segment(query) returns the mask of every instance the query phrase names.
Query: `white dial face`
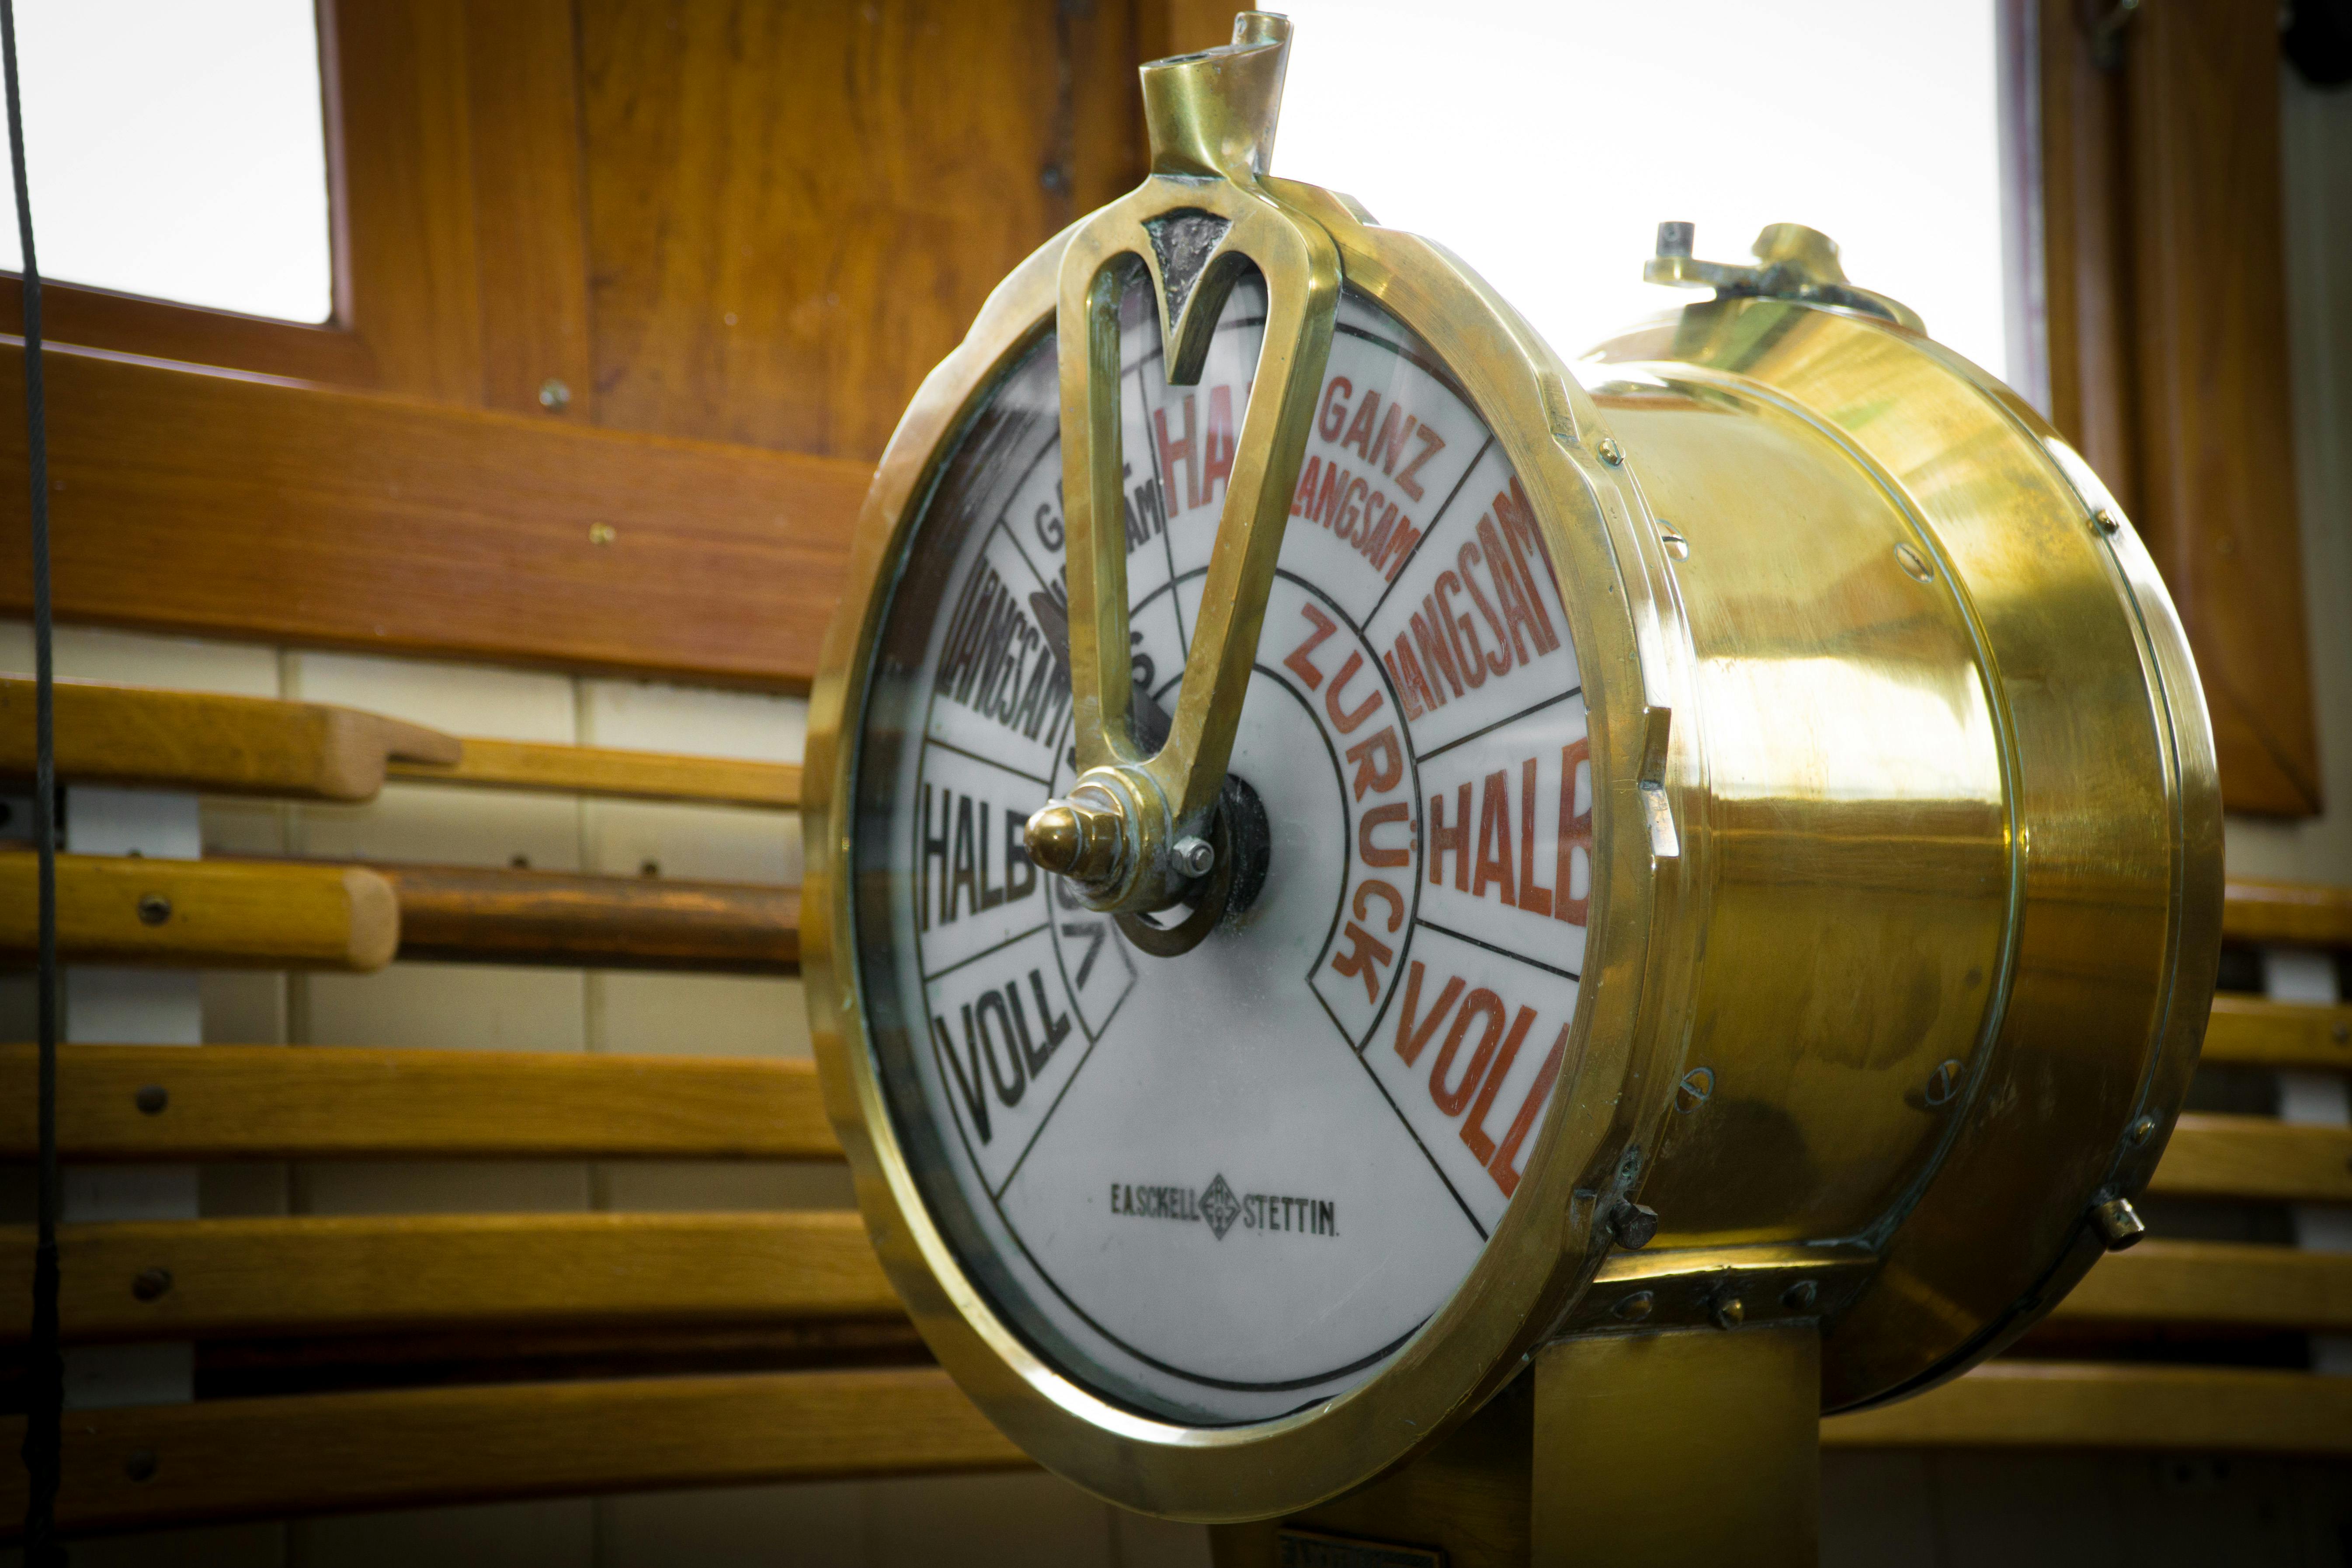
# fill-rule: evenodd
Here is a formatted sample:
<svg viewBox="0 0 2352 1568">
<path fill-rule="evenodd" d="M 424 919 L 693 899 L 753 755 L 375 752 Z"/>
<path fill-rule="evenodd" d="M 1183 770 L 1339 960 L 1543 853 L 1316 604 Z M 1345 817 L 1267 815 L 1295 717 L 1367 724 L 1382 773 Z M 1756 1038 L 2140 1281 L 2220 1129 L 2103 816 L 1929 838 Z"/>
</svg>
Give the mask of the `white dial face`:
<svg viewBox="0 0 2352 1568">
<path fill-rule="evenodd" d="M 887 612 L 858 742 L 858 981 L 894 1122 L 931 1213 L 1003 1319 L 1063 1373 L 1121 1405 L 1189 1425 L 1251 1423 L 1315 1404 L 1370 1378 L 1459 1288 L 1511 1199 L 1565 1061 L 1586 941 L 1592 792 L 1580 683 L 1553 573 L 1518 480 L 1475 411 L 1425 343 L 1352 289 L 1344 298 L 1231 764 L 1264 804 L 1272 838 L 1263 888 L 1248 909 L 1181 957 L 1148 956 L 1023 857 L 1024 818 L 1074 782 L 1055 354 L 1049 336 L 1016 365 L 967 431 L 924 507 Z M 1234 289 L 1197 385 L 1165 384 L 1156 321 L 1131 289 L 1123 331 L 1128 563 L 1137 707 L 1173 710 L 1257 354 L 1264 299 L 1254 279 Z"/>
</svg>

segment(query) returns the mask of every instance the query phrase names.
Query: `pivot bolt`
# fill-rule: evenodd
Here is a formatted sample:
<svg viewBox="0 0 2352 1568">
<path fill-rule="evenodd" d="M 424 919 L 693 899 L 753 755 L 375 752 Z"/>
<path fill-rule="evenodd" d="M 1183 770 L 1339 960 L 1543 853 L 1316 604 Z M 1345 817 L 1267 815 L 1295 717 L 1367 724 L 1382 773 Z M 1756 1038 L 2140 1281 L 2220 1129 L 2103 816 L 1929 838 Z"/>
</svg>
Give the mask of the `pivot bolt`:
<svg viewBox="0 0 2352 1568">
<path fill-rule="evenodd" d="M 1171 855 L 1173 865 L 1187 877 L 1195 878 L 1206 875 L 1215 865 L 1214 847 L 1205 839 L 1196 837 L 1187 837 L 1177 840 L 1171 848 Z"/>
</svg>

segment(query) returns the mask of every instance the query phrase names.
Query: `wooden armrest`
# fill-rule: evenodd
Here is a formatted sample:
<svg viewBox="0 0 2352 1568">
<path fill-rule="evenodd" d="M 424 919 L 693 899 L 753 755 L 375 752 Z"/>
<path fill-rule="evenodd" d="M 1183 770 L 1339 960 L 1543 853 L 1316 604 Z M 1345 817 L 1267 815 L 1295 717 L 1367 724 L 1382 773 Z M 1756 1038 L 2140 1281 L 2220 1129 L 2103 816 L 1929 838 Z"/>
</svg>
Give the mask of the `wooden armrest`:
<svg viewBox="0 0 2352 1568">
<path fill-rule="evenodd" d="M 2281 1202 L 2352 1203 L 2352 1129 L 2285 1123 L 2267 1117 L 2194 1113 L 2180 1116 L 2148 1188 L 2163 1195 L 2239 1198 Z"/>
<path fill-rule="evenodd" d="M 446 765 L 459 762 L 460 743 L 455 736 L 376 714 L 323 704 L 61 680 L 54 686 L 57 775 L 64 781 L 171 786 L 199 792 L 361 802 L 376 795 L 391 761 Z M 30 778 L 34 771 L 34 681 L 0 677 L 0 776 Z"/>
<path fill-rule="evenodd" d="M 564 792 L 613 797 L 730 805 L 769 808 L 793 808 L 799 805 L 801 772 L 798 766 L 751 761 L 580 746 L 534 743 L 470 738 L 461 741 L 462 753 L 450 762 L 394 760 L 389 775 L 405 781 Z"/>
<path fill-rule="evenodd" d="M 2206 1062 L 2286 1068 L 2352 1070 L 2352 1007 L 2274 1003 L 2241 995 L 2222 994 L 2215 998 L 2203 1046 L 2202 1059 Z"/>
<path fill-rule="evenodd" d="M 610 1324 L 675 1325 L 709 1322 L 899 1316 L 901 1310 L 855 1212 L 301 1216 L 68 1225 L 60 1231 L 61 1328 L 67 1342 Z M 0 1340 L 22 1341 L 29 1334 L 33 1234 L 29 1226 L 0 1227 Z"/>
<path fill-rule="evenodd" d="M 2152 1240 L 2103 1258 L 2053 1312 L 2060 1320 L 2252 1326 L 2322 1332 L 2352 1332 L 2352 1254 L 2307 1251 L 2280 1245 Z"/>
<path fill-rule="evenodd" d="M 257 1518 L 504 1498 L 869 1476 L 1024 1468 L 1032 1464 L 939 1370 L 910 1368 L 525 1384 L 205 1401 L 166 1406 L 74 1411 L 67 1421 L 58 1525 L 81 1533 L 220 1519 Z M 19 1530 L 27 1485 L 22 1466 L 0 1465 L 0 1533 Z M 0 1447 L 15 1455 L 26 1426 L 22 1416 L 0 1419 Z"/>
<path fill-rule="evenodd" d="M 58 945 L 65 962 L 175 966 L 377 970 L 391 961 L 401 941 L 400 913 L 390 881 L 365 868 L 288 862 L 171 859 L 64 855 L 57 858 Z M 29 849 L 0 851 L 0 958 L 29 962 L 37 952 L 37 866 Z"/>
<path fill-rule="evenodd" d="M 2321 947 L 2352 947 L 2352 889 L 2231 876 L 2226 879 L 2223 931 L 2226 938 L 2248 943 L 2273 943 Z"/>
<path fill-rule="evenodd" d="M 58 1050 L 58 1138 L 67 1160 L 181 1161 L 268 1159 L 653 1157 L 677 1159 L 837 1160 L 842 1156 L 824 1110 L 814 1065 L 807 1060 L 334 1047 L 68 1045 Z M 34 1154 L 33 1046 L 0 1044 L 0 1157 L 30 1158 Z"/>
<path fill-rule="evenodd" d="M 1996 1361 L 1916 1397 L 1822 1421 L 1823 1447 L 2071 1448 L 2352 1456 L 2352 1379 L 2281 1371 Z"/>
</svg>

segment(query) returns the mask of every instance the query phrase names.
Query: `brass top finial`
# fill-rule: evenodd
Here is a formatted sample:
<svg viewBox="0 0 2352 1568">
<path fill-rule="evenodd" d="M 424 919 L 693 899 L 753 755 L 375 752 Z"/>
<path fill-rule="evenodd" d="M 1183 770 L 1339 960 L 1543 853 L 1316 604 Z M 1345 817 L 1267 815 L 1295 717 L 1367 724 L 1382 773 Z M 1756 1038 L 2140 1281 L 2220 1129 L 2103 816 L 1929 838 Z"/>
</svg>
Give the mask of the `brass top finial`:
<svg viewBox="0 0 2352 1568">
<path fill-rule="evenodd" d="M 1249 11 L 1237 14 L 1231 45 L 1149 63 L 1140 71 L 1154 174 L 1252 181 L 1270 169 L 1291 33 L 1288 18 L 1271 12 Z"/>
</svg>

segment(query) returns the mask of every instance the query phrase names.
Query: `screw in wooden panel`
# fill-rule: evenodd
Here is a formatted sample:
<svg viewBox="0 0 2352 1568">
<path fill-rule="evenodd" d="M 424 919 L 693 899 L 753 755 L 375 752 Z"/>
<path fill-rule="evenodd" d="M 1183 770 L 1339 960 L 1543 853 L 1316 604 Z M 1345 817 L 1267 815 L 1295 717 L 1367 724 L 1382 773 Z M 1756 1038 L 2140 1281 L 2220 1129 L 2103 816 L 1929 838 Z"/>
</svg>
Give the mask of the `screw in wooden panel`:
<svg viewBox="0 0 2352 1568">
<path fill-rule="evenodd" d="M 1687 1115 L 1703 1106 L 1711 1096 L 1715 1084 L 1715 1076 L 1711 1068 L 1701 1067 L 1687 1072 L 1678 1085 L 1675 1093 L 1675 1110 Z"/>
<path fill-rule="evenodd" d="M 538 391 L 538 399 L 542 407 L 551 412 L 560 413 L 569 406 L 571 394 L 567 384 L 562 379 L 551 377 L 543 381 Z"/>
<path fill-rule="evenodd" d="M 614 543 L 616 538 L 616 530 L 609 523 L 594 523 L 590 526 L 588 536 L 593 545 L 608 546 Z"/>
<path fill-rule="evenodd" d="M 172 917 L 173 905 L 166 896 L 155 892 L 141 896 L 136 906 L 138 918 L 142 924 L 155 927 L 164 923 Z"/>
<path fill-rule="evenodd" d="M 151 1116 L 161 1114 L 169 1105 L 169 1092 L 162 1085 L 143 1085 L 134 1092 L 134 1104 L 142 1113 Z"/>
<path fill-rule="evenodd" d="M 131 1292 L 136 1300 L 143 1302 L 156 1300 L 168 1292 L 173 1286 L 173 1277 L 170 1270 L 160 1267 L 150 1267 L 141 1270 L 135 1275 L 131 1283 Z"/>
<path fill-rule="evenodd" d="M 1927 583 L 1933 580 L 1935 574 L 1933 566 L 1924 555 L 1908 542 L 1898 542 L 1895 547 L 1894 552 L 1904 571 L 1916 581 Z"/>
<path fill-rule="evenodd" d="M 123 1471 L 127 1479 L 134 1482 L 145 1482 L 155 1475 L 159 1468 L 158 1457 L 152 1449 L 131 1450 L 123 1460 Z"/>
<path fill-rule="evenodd" d="M 2095 530 L 2102 535 L 2110 535 L 2117 531 L 2120 521 L 2109 509 L 2101 508 L 2094 511 L 2090 521 Z"/>
<path fill-rule="evenodd" d="M 1622 452 L 1618 443 L 1612 437 L 1603 437 L 1598 444 L 1597 451 L 1602 461 L 1612 466 L 1617 466 L 1622 463 Z"/>
</svg>

